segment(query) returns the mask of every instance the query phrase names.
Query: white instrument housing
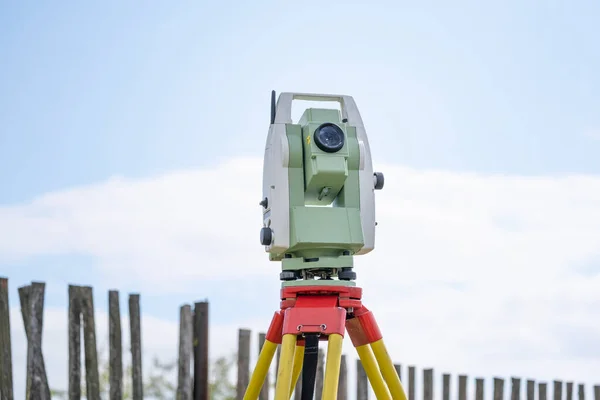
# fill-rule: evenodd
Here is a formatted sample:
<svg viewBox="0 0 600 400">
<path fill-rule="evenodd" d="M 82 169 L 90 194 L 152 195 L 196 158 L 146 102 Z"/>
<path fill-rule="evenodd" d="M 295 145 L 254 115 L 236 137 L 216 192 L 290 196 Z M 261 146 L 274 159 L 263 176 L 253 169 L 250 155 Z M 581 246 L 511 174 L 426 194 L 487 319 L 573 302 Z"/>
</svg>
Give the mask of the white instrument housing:
<svg viewBox="0 0 600 400">
<path fill-rule="evenodd" d="M 272 229 L 272 240 L 270 245 L 265 246 L 265 251 L 282 255 L 290 246 L 290 208 L 289 175 L 288 171 L 289 163 L 289 145 L 286 132 L 286 124 L 292 124 L 292 100 L 325 101 L 329 102 L 334 101 L 339 103 L 343 120 L 355 128 L 360 152 L 359 171 L 360 205 L 360 217 L 364 242 L 363 246 L 355 255 L 367 254 L 374 249 L 375 239 L 375 200 L 374 196 L 375 182 L 369 143 L 362 119 L 353 97 L 345 95 L 335 95 L 285 92 L 279 95 L 276 106 L 274 123 L 270 125 L 265 148 L 263 170 L 263 199 L 268 199 L 267 207 L 263 211 L 263 225 Z"/>
</svg>

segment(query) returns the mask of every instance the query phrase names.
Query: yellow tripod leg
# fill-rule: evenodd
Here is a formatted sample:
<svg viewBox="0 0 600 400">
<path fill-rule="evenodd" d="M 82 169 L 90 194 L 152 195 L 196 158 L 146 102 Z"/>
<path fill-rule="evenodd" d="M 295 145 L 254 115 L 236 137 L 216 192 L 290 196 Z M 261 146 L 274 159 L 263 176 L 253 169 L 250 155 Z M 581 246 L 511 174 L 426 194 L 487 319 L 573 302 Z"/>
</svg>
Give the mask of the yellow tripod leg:
<svg viewBox="0 0 600 400">
<path fill-rule="evenodd" d="M 292 380 L 290 387 L 290 399 L 299 378 L 300 374 L 302 370 L 304 356 L 304 352 L 305 346 L 303 345 L 296 345 L 295 349 L 293 365 Z"/>
<path fill-rule="evenodd" d="M 399 377 L 395 369 L 391 358 L 382 339 L 380 339 L 370 344 L 382 374 L 388 386 L 394 400 L 407 400 L 407 398 Z"/>
<path fill-rule="evenodd" d="M 341 361 L 343 342 L 343 336 L 339 334 L 330 334 L 328 340 L 328 346 L 324 377 L 324 382 L 322 392 L 322 400 L 337 400 L 337 396 Z"/>
<path fill-rule="evenodd" d="M 290 392 L 295 349 L 296 345 L 296 335 L 292 334 L 284 334 L 282 340 L 281 351 L 280 355 L 279 366 L 275 391 L 275 396 L 274 400 L 290 400 Z"/>
<path fill-rule="evenodd" d="M 369 381 L 378 400 L 388 400 L 392 399 L 390 392 L 378 367 L 378 365 L 370 345 L 366 343 L 365 345 L 357 346 L 356 349 Z"/>
<path fill-rule="evenodd" d="M 255 367 L 250 379 L 249 384 L 244 395 L 243 400 L 254 400 L 258 399 L 260 391 L 263 385 L 271 364 L 273 358 L 277 348 L 277 343 L 266 340 L 261 350 Z"/>
</svg>

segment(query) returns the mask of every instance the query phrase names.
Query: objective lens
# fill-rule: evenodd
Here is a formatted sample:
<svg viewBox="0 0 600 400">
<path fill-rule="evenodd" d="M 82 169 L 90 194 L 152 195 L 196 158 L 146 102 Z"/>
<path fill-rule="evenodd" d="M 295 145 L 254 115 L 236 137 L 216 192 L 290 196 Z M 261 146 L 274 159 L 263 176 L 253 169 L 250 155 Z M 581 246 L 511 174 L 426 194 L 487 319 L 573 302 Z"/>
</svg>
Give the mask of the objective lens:
<svg viewBox="0 0 600 400">
<path fill-rule="evenodd" d="M 314 137 L 315 143 L 321 150 L 329 153 L 333 153 L 339 151 L 343 147 L 345 138 L 342 130 L 336 125 L 332 123 L 324 123 L 317 128 L 314 133 Z"/>
</svg>

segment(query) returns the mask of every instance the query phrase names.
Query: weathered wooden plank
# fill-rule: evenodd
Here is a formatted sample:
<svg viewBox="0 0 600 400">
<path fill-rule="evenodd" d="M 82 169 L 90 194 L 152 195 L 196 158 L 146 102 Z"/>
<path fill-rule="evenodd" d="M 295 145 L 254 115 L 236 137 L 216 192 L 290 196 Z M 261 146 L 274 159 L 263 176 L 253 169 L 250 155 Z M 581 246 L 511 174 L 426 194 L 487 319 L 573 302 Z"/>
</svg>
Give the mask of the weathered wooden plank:
<svg viewBox="0 0 600 400">
<path fill-rule="evenodd" d="M 538 400 L 547 400 L 547 384 L 543 382 L 540 382 L 538 385 Z"/>
<path fill-rule="evenodd" d="M 503 400 L 504 396 L 504 379 L 495 377 L 493 380 L 493 385 L 494 383 L 493 390 L 493 399 L 496 400 Z"/>
<path fill-rule="evenodd" d="M 482 378 L 476 378 L 475 381 L 475 400 L 484 400 L 484 379 Z"/>
<path fill-rule="evenodd" d="M 297 400 L 301 400 L 301 396 L 302 378 L 302 370 L 301 370 L 297 381 L 294 390 L 294 399 Z"/>
<path fill-rule="evenodd" d="M 122 350 L 122 332 L 120 311 L 119 292 L 112 289 L 109 293 L 109 362 L 110 369 L 109 374 L 109 400 L 122 400 L 123 396 L 123 373 Z"/>
<path fill-rule="evenodd" d="M 511 377 L 511 400 L 520 400 L 521 385 L 521 381 L 520 378 L 515 377 Z"/>
<path fill-rule="evenodd" d="M 279 368 L 280 360 L 281 348 L 281 344 L 278 344 L 275 357 L 275 362 L 276 364 L 274 382 L 276 386 L 277 381 Z"/>
<path fill-rule="evenodd" d="M 397 363 L 398 364 L 394 364 L 394 368 L 400 380 L 402 381 L 402 375 L 401 370 L 402 372 L 402 368 L 401 364 Z"/>
<path fill-rule="evenodd" d="M 348 388 L 347 365 L 347 357 L 343 354 L 341 357 L 340 372 L 338 385 L 338 389 L 337 400 L 348 400 Z"/>
<path fill-rule="evenodd" d="M 208 301 L 194 303 L 194 394 L 194 400 L 209 400 L 209 305 Z"/>
<path fill-rule="evenodd" d="M 356 361 L 356 383 L 357 381 L 356 390 L 356 400 L 368 400 L 369 394 L 369 385 L 367 376 L 364 368 L 359 358 Z"/>
<path fill-rule="evenodd" d="M 324 382 L 325 356 L 323 350 L 319 348 L 318 353 L 318 359 L 317 370 L 315 380 L 315 385 L 314 400 L 322 400 L 322 394 Z"/>
<path fill-rule="evenodd" d="M 466 400 L 467 398 L 467 379 L 468 379 L 467 375 L 459 375 L 458 390 L 458 399 L 461 400 Z"/>
<path fill-rule="evenodd" d="M 51 399 L 42 349 L 43 313 L 45 290 L 45 284 L 40 282 L 31 282 L 33 284 L 19 288 L 19 294 L 21 302 L 21 310 L 28 344 L 27 357 L 26 388 L 26 399 L 47 400 Z"/>
<path fill-rule="evenodd" d="M 451 375 L 446 373 L 444 373 L 442 379 L 442 400 L 450 400 L 451 380 Z"/>
<path fill-rule="evenodd" d="M 423 369 L 423 400 L 433 400 L 434 396 L 433 391 L 433 369 L 429 368 L 425 368 L 427 369 Z"/>
<path fill-rule="evenodd" d="M 562 381 L 556 380 L 554 380 L 553 383 L 553 400 L 562 400 L 562 385 L 563 387 Z"/>
<path fill-rule="evenodd" d="M 409 366 L 408 369 L 409 390 L 408 393 L 408 400 L 416 400 L 416 396 L 415 398 L 416 392 L 416 367 L 414 366 Z"/>
<path fill-rule="evenodd" d="M 530 379 L 527 380 L 526 393 L 526 400 L 535 400 L 535 381 Z"/>
<path fill-rule="evenodd" d="M 573 395 L 573 382 L 567 382 L 566 385 L 566 400 L 574 400 L 572 399 Z"/>
<path fill-rule="evenodd" d="M 8 278 L 0 278 L 0 399 L 7 400 L 14 400 L 12 363 L 12 353 L 10 315 Z"/>
<path fill-rule="evenodd" d="M 269 399 L 270 377 L 268 373 L 267 372 L 263 385 L 259 394 L 259 400 L 267 400 Z M 263 347 L 266 340 L 266 333 L 262 332 L 260 333 L 259 334 L 258 349 L 259 355 L 262 350 Z M 297 387 L 300 385 L 298 384 L 295 386 Z M 301 379 L 299 379 L 299 382 L 301 382 Z M 298 394 L 296 392 L 296 398 Z"/>
<path fill-rule="evenodd" d="M 69 400 L 80 400 L 82 395 L 81 390 L 81 305 L 80 292 L 78 287 L 73 285 L 68 285 L 68 292 L 69 303 L 68 310 L 68 341 L 69 345 L 68 364 L 68 371 L 69 375 L 68 382 L 68 396 Z"/>
<path fill-rule="evenodd" d="M 84 348 L 86 379 L 86 400 L 101 400 L 100 393 L 100 384 L 96 338 L 95 313 L 92 287 L 88 286 L 79 287 L 80 295 L 83 325 Z"/>
<path fill-rule="evenodd" d="M 249 382 L 250 372 L 250 351 L 251 331 L 248 329 L 238 329 L 238 344 L 237 367 L 237 400 L 243 400 L 245 391 Z"/>
<path fill-rule="evenodd" d="M 579 384 L 578 387 L 578 400 L 585 400 L 585 388 L 584 384 Z"/>
<path fill-rule="evenodd" d="M 191 357 L 193 350 L 193 323 L 192 310 L 190 305 L 183 305 L 180 309 L 180 324 L 179 347 L 178 374 L 177 400 L 192 400 L 192 386 L 190 370 L 191 368 Z"/>
<path fill-rule="evenodd" d="M 142 362 L 141 331 L 141 327 L 140 294 L 130 294 L 128 303 L 129 305 L 130 342 L 132 361 L 132 400 L 143 400 L 143 385 Z"/>
</svg>

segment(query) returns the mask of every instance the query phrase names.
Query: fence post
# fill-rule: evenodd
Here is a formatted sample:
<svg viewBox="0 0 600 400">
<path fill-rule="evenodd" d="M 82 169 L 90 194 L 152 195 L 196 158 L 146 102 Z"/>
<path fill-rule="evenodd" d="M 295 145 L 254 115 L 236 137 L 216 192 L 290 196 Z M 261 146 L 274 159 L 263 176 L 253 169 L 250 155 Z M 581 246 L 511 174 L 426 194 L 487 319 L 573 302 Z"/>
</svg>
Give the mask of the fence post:
<svg viewBox="0 0 600 400">
<path fill-rule="evenodd" d="M 594 400 L 600 400 L 600 385 L 595 385 L 594 388 Z"/>
<path fill-rule="evenodd" d="M 8 282 L 8 278 L 0 278 L 0 399 L 14 400 L 12 364 L 12 349 L 11 340 L 10 317 L 9 297 Z"/>
<path fill-rule="evenodd" d="M 368 400 L 369 390 L 369 386 L 367 377 L 366 372 L 359 358 L 356 361 L 356 379 L 357 383 L 356 388 L 357 392 L 356 393 L 356 400 Z"/>
<path fill-rule="evenodd" d="M 141 323 L 140 298 L 139 294 L 130 294 L 128 303 L 129 305 L 130 342 L 132 362 L 132 400 L 143 400 L 142 362 L 141 339 Z"/>
<path fill-rule="evenodd" d="M 511 400 L 520 400 L 520 390 L 521 392 L 520 378 L 512 377 L 511 380 Z"/>
<path fill-rule="evenodd" d="M 122 334 L 119 297 L 119 292 L 115 290 L 111 290 L 108 295 L 109 299 L 109 366 L 110 364 L 109 377 L 110 387 L 109 396 L 110 400 L 122 400 L 123 371 L 122 356 Z"/>
<path fill-rule="evenodd" d="M 526 400 L 535 400 L 535 381 L 533 380 L 527 380 L 527 384 L 526 391 L 527 391 L 526 396 Z"/>
<path fill-rule="evenodd" d="M 324 365 L 325 367 L 324 353 L 322 349 L 318 349 L 318 358 L 316 375 L 315 380 L 315 387 L 314 400 L 322 400 L 322 394 L 324 379 Z"/>
<path fill-rule="evenodd" d="M 84 348 L 86 371 L 86 398 L 89 400 L 100 400 L 100 388 L 98 364 L 95 327 L 95 323 L 93 295 L 93 290 L 91 286 L 80 287 L 82 316 L 83 322 Z"/>
<path fill-rule="evenodd" d="M 442 386 L 442 400 L 450 400 L 450 391 L 451 387 L 450 383 L 451 379 L 451 375 L 447 373 L 445 373 L 444 375 L 443 373 Z"/>
<path fill-rule="evenodd" d="M 300 373 L 294 389 L 294 399 L 297 400 L 301 400 L 301 396 L 302 378 L 302 370 L 300 370 Z M 338 391 L 339 389 L 339 384 L 338 386 Z"/>
<path fill-rule="evenodd" d="M 275 357 L 276 359 L 276 365 L 274 381 L 274 385 L 276 385 L 277 381 L 279 368 L 280 358 L 281 348 L 281 344 L 279 344 L 278 343 Z"/>
<path fill-rule="evenodd" d="M 180 307 L 180 323 L 179 348 L 177 400 L 192 400 L 192 387 L 190 371 L 191 363 L 191 356 L 193 349 L 193 327 L 191 306 L 186 304 Z"/>
<path fill-rule="evenodd" d="M 496 400 L 503 400 L 504 394 L 504 379 L 495 377 L 494 379 L 493 377 L 494 384 L 494 388 L 493 399 Z"/>
<path fill-rule="evenodd" d="M 69 400 L 81 400 L 81 309 L 81 302 L 79 288 L 73 285 L 68 285 L 68 292 L 69 303 L 68 310 L 68 337 L 69 347 L 68 362 L 69 366 L 68 391 L 68 396 Z"/>
<path fill-rule="evenodd" d="M 540 382 L 538 385 L 538 400 L 547 400 L 547 384 L 544 382 Z"/>
<path fill-rule="evenodd" d="M 562 382 L 563 381 L 555 380 L 553 382 L 553 399 L 556 400 L 562 400 Z"/>
<path fill-rule="evenodd" d="M 429 368 L 430 369 L 423 369 L 423 400 L 433 400 L 433 369 Z"/>
<path fill-rule="evenodd" d="M 399 378 L 402 382 L 402 376 L 401 369 L 402 371 L 401 364 L 394 364 L 394 366 L 395 370 L 398 375 Z"/>
<path fill-rule="evenodd" d="M 237 366 L 237 400 L 243 400 L 244 394 L 249 382 L 250 360 L 250 341 L 251 331 L 248 329 L 238 329 L 238 343 Z"/>
<path fill-rule="evenodd" d="M 467 375 L 459 375 L 458 400 L 466 400 L 467 398 Z"/>
<path fill-rule="evenodd" d="M 32 284 L 18 289 L 21 305 L 21 311 L 28 343 L 27 354 L 26 395 L 26 399 L 33 399 L 40 400 L 51 399 L 50 393 L 42 350 L 43 310 L 44 304 L 45 284 L 40 282 L 32 282 Z"/>
<path fill-rule="evenodd" d="M 338 385 L 338 391 L 337 400 L 348 400 L 348 393 L 347 370 L 347 362 L 346 355 L 341 355 L 340 373 Z M 299 387 L 296 388 L 299 389 Z M 300 397 L 297 398 L 300 399 Z"/>
<path fill-rule="evenodd" d="M 567 382 L 566 385 L 566 400 L 572 400 L 573 390 L 573 382 Z"/>
<path fill-rule="evenodd" d="M 269 373 L 267 373 L 265 377 L 265 379 L 263 385 L 259 394 L 259 400 L 268 400 L 269 398 L 269 392 L 270 384 Z M 258 352 L 259 356 L 263 348 L 264 344 L 266 340 L 266 333 L 262 332 L 260 333 L 259 334 L 259 341 Z M 301 382 L 301 379 L 299 379 L 299 382 Z M 296 396 L 297 398 L 297 394 L 296 392 Z M 298 384 L 297 387 L 298 389 Z"/>
<path fill-rule="evenodd" d="M 415 395 L 415 388 L 416 390 L 415 383 L 415 366 L 409 366 L 408 369 L 409 390 L 408 393 L 408 400 L 416 400 Z"/>
<path fill-rule="evenodd" d="M 475 381 L 475 387 L 476 385 L 475 392 L 475 400 L 483 400 L 484 398 L 484 379 L 482 378 L 476 378 Z"/>
<path fill-rule="evenodd" d="M 585 393 L 584 384 L 579 384 L 578 387 L 578 400 L 585 400 Z"/>
<path fill-rule="evenodd" d="M 209 344 L 209 304 L 207 300 L 203 302 L 196 302 L 194 305 L 194 381 L 194 400 L 209 400 L 209 380 L 208 376 L 209 368 L 209 352 L 208 348 Z"/>
</svg>

